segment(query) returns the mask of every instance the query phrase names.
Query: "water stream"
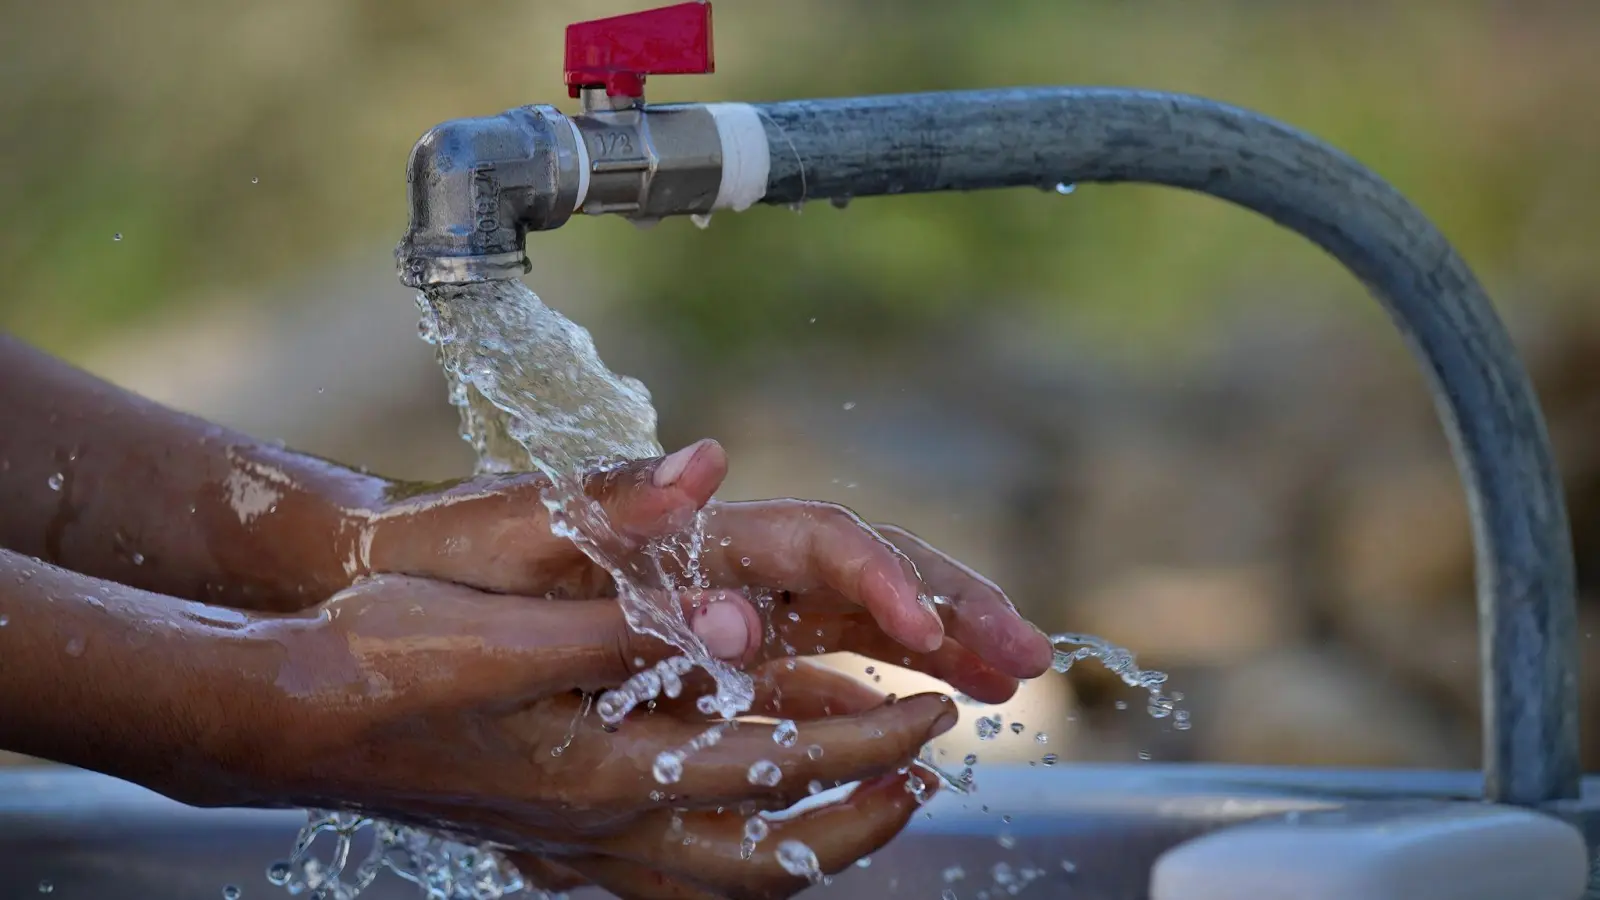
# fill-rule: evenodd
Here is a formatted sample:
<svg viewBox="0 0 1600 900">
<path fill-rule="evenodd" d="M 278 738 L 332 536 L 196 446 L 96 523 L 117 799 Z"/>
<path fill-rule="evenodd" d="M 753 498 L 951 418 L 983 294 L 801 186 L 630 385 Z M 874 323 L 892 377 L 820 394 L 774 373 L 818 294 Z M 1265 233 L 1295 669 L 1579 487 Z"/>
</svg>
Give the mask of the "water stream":
<svg viewBox="0 0 1600 900">
<path fill-rule="evenodd" d="M 687 624 L 678 597 L 683 590 L 707 586 L 700 564 L 705 528 L 698 518 L 683 532 L 636 547 L 615 532 L 604 510 L 583 491 L 583 473 L 662 453 L 649 391 L 637 380 L 612 373 L 599 358 L 589 332 L 547 307 L 520 281 L 429 288 L 418 297 L 421 337 L 435 348 L 462 421 L 462 437 L 476 449 L 480 473 L 542 472 L 551 482 L 543 497 L 556 533 L 573 541 L 593 562 L 611 574 L 630 627 L 666 641 L 681 652 L 601 696 L 594 709 L 609 724 L 660 695 L 677 696 L 685 673 L 697 667 L 711 675 L 716 690 L 698 700 L 702 712 L 730 719 L 747 710 L 753 700 L 752 679 L 711 656 Z M 496 900 L 524 889 L 521 878 L 494 848 L 448 834 L 341 812 L 313 810 L 288 858 L 269 867 L 269 882 L 320 900 L 353 900 L 385 869 L 417 884 L 427 900 Z M 1129 685 L 1149 692 L 1151 716 L 1174 716 L 1174 727 L 1187 728 L 1187 714 L 1175 708 L 1180 696 L 1162 693 L 1165 674 L 1140 670 L 1128 652 L 1086 635 L 1056 635 L 1055 670 L 1065 673 L 1078 659 L 1098 659 Z M 714 725 L 685 747 L 662 753 L 654 768 L 657 782 L 675 783 L 688 756 L 720 739 L 725 725 Z M 822 881 L 813 853 L 802 845 L 787 840 L 771 850 L 791 873 Z M 766 833 L 765 821 L 757 815 L 746 823 L 744 854 L 748 859 Z M 313 843 L 325 833 L 335 837 L 331 858 L 325 861 L 309 853 Z M 960 777 L 933 767 L 950 787 L 965 791 L 971 787 L 971 764 Z M 361 832 L 370 833 L 371 847 L 352 869 L 351 850 Z M 751 782 L 767 783 L 778 767 L 758 762 L 750 771 Z M 774 742 L 794 741 L 794 723 L 784 721 L 774 731 Z"/>
</svg>

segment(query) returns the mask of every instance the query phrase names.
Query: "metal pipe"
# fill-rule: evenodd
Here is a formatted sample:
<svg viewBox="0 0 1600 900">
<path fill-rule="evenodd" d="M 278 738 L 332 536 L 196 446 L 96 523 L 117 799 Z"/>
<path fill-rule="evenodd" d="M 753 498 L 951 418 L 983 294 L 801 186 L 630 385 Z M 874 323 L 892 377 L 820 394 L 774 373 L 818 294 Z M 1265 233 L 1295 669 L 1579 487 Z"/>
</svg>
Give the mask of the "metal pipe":
<svg viewBox="0 0 1600 900">
<path fill-rule="evenodd" d="M 1544 423 L 1530 382 L 1492 305 L 1463 261 L 1427 219 L 1388 184 L 1347 156 L 1311 137 L 1248 111 L 1186 96 L 1116 89 L 1025 88 L 782 102 L 751 106 L 766 135 L 766 204 L 881 195 L 1083 183 L 1144 182 L 1200 191 L 1258 212 L 1310 239 L 1348 267 L 1386 307 L 1424 367 L 1468 494 L 1475 545 L 1482 668 L 1484 794 L 1491 801 L 1530 805 L 1576 797 L 1579 783 L 1575 577 L 1566 513 Z M 491 119 L 447 123 L 420 141 L 411 166 L 412 226 L 400 248 L 402 277 L 410 285 L 516 277 L 524 271 L 524 232 L 559 226 L 587 197 L 585 178 L 625 171 L 626 183 L 609 187 L 609 210 L 646 218 L 746 205 L 737 184 L 753 172 L 739 149 L 737 116 L 723 132 L 717 109 L 695 105 L 617 109 L 595 109 L 563 126 L 550 108 L 525 108 Z M 678 123 L 678 138 L 657 141 L 655 123 Z"/>
</svg>

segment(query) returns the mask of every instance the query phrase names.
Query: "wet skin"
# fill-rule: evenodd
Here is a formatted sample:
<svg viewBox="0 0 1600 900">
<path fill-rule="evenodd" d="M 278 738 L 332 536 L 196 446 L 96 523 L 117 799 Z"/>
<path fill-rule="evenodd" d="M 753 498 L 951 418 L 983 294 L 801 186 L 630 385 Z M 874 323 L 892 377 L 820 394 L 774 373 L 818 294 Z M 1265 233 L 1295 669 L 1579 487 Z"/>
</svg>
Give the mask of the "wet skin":
<svg viewBox="0 0 1600 900">
<path fill-rule="evenodd" d="M 746 723 L 688 759 L 672 795 L 653 801 L 652 760 L 704 730 L 708 721 L 683 702 L 634 713 L 611 735 L 580 711 L 583 692 L 614 686 L 669 649 L 626 629 L 607 574 L 550 529 L 537 476 L 495 476 L 430 487 L 406 486 L 257 441 L 131 395 L 4 336 L 0 343 L 0 584 L 0 746 L 125 777 L 187 802 L 207 805 L 332 806 L 461 829 L 537 855 L 517 859 L 529 876 L 555 884 L 586 878 L 626 897 L 784 896 L 804 886 L 768 853 L 781 840 L 803 840 L 833 872 L 892 838 L 917 805 L 902 785 L 917 747 L 955 722 L 953 703 L 932 695 L 889 703 L 873 689 L 788 655 L 849 650 L 927 672 L 982 700 L 1001 701 L 1050 664 L 1050 646 L 992 584 L 902 530 L 869 526 L 841 506 L 797 500 L 723 503 L 710 500 L 728 466 L 714 441 L 591 476 L 586 483 L 620 534 L 616 554 L 634 555 L 706 510 L 708 590 L 683 599 L 689 623 L 713 652 L 758 674 L 757 714 L 800 721 L 797 748 L 778 748 L 768 726 Z M 740 860 L 741 803 L 774 810 L 794 803 L 810 781 L 863 783 L 847 800 L 775 825 L 753 861 Z M 775 789 L 748 784 L 745 772 L 759 758 L 779 762 L 785 776 Z M 748 591 L 771 592 L 770 633 Z M 814 743 L 826 749 L 816 761 L 802 751 Z M 918 596 L 949 597 L 931 610 Z"/>
</svg>

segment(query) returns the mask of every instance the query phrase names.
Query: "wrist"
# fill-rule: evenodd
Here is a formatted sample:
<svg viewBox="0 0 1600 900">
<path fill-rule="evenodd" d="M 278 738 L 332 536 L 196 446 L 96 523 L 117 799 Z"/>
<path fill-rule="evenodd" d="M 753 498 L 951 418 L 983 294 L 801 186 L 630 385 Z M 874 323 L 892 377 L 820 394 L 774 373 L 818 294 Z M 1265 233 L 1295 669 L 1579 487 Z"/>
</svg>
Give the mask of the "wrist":
<svg viewBox="0 0 1600 900">
<path fill-rule="evenodd" d="M 267 445 L 249 445 L 228 453 L 233 466 L 222 489 L 198 508 L 213 552 L 228 576 L 226 584 L 211 589 L 205 599 L 244 608 L 291 612 L 313 606 L 365 574 L 373 520 L 384 505 L 391 482 L 320 459 Z"/>
</svg>

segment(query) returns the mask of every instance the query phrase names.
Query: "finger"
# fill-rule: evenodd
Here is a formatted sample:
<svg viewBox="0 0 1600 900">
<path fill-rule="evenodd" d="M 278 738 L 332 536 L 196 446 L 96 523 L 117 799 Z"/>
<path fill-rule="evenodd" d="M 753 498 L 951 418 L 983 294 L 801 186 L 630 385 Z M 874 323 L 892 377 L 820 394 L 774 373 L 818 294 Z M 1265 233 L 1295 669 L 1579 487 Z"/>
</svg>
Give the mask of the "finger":
<svg viewBox="0 0 1600 900">
<path fill-rule="evenodd" d="M 681 873 L 720 895 L 739 898 L 785 897 L 804 888 L 814 879 L 841 871 L 858 859 L 883 847 L 899 833 L 916 811 L 936 790 L 936 775 L 918 765 L 902 773 L 886 775 L 858 784 L 847 798 L 779 819 L 768 817 L 768 834 L 746 855 L 744 816 L 708 813 L 684 815 L 680 829 L 657 814 L 607 842 L 610 851 L 646 866 L 659 866 L 673 873 Z M 816 863 L 810 877 L 793 870 L 807 868 L 808 856 Z"/>
<path fill-rule="evenodd" d="M 786 658 L 768 661 L 751 672 L 755 689 L 755 698 L 746 715 L 797 720 L 805 720 L 863 713 L 883 705 L 888 695 L 839 671 L 806 659 Z M 656 711 L 688 720 L 706 719 L 687 690 L 679 699 L 660 701 Z"/>
<path fill-rule="evenodd" d="M 776 647 L 768 640 L 760 652 L 786 654 L 792 650 L 818 654 L 845 651 L 925 673 L 982 702 L 999 703 L 1011 699 L 1018 687 L 1018 681 L 1012 676 L 996 670 L 955 639 L 949 638 L 933 653 L 912 653 L 885 634 L 861 613 L 813 613 L 808 597 L 772 617 L 771 633 L 776 637 Z"/>
<path fill-rule="evenodd" d="M 524 474 L 477 477 L 411 498 L 394 500 L 373 516 L 364 534 L 363 571 L 415 575 L 450 581 L 492 592 L 544 594 L 557 585 L 570 597 L 597 594 L 604 576 L 572 541 L 553 532 L 543 498 L 551 483 L 543 475 Z M 666 457 L 632 461 L 585 477 L 585 492 L 604 509 L 612 531 L 590 537 L 611 544 L 604 549 L 618 559 L 631 556 L 646 539 L 685 530 L 727 473 L 727 455 L 715 441 L 701 441 Z"/>
<path fill-rule="evenodd" d="M 464 586 L 401 576 L 380 576 L 330 602 L 327 622 L 354 621 L 348 629 L 327 628 L 325 632 L 345 645 L 339 649 L 353 655 L 368 679 L 377 678 L 386 686 L 385 696 L 400 698 L 413 710 L 440 708 L 459 709 L 490 702 L 512 705 L 557 692 L 617 685 L 642 669 L 678 652 L 668 644 L 630 628 L 619 600 L 545 601 L 480 592 Z M 680 615 L 717 657 L 740 662 L 751 652 L 760 622 L 748 601 L 735 592 L 695 592 L 684 596 L 650 598 L 661 615 Z M 324 644 L 314 641 L 307 645 L 307 666 L 326 668 Z"/>
<path fill-rule="evenodd" d="M 561 666 L 572 685 L 588 688 L 614 686 L 667 658 L 682 655 L 682 650 L 632 626 L 621 600 L 612 599 L 576 601 L 549 601 L 544 612 L 553 613 L 568 646 Z M 680 619 L 713 657 L 741 666 L 753 656 L 759 644 L 760 620 L 756 610 L 742 594 L 731 591 L 690 591 L 673 596 L 664 592 L 651 592 L 636 596 L 633 601 L 644 604 L 633 611 L 656 631 L 671 628 Z"/>
<path fill-rule="evenodd" d="M 528 885 L 541 891 L 550 892 L 570 891 L 589 884 L 589 880 L 583 875 L 569 867 L 528 853 L 511 852 L 504 855 L 511 862 Z"/>
<path fill-rule="evenodd" d="M 946 622 L 949 633 L 977 655 L 998 669 L 1019 678 L 1037 677 L 1047 671 L 1053 659 L 1053 649 L 1049 640 L 1038 628 L 1023 619 L 1000 588 L 979 574 L 938 550 L 912 533 L 896 526 L 876 525 L 877 532 L 893 544 L 915 564 L 928 588 L 936 595 L 946 597 L 954 611 L 953 619 Z"/>
<path fill-rule="evenodd" d="M 617 896 L 635 900 L 719 900 L 718 896 L 699 889 L 688 883 L 624 859 L 591 855 L 571 858 L 567 861 L 573 868 L 581 872 L 595 885 Z"/>
<path fill-rule="evenodd" d="M 725 450 L 715 440 L 703 439 L 664 457 L 634 461 L 593 474 L 586 479 L 586 492 L 602 505 L 614 529 L 626 538 L 645 539 L 682 532 L 692 524 L 695 512 L 708 502 L 727 474 L 728 462 Z"/>
<path fill-rule="evenodd" d="M 655 716 L 624 721 L 606 753 L 590 752 L 596 765 L 592 785 L 620 805 L 638 803 L 640 795 L 657 792 L 679 807 L 732 806 L 747 800 L 787 806 L 810 795 L 809 783 L 838 784 L 877 776 L 908 764 L 928 741 L 952 727 L 958 718 L 954 703 L 943 695 L 922 694 L 860 714 L 809 721 L 800 726 L 795 741 L 786 746 L 774 740 L 772 728 L 737 724 L 721 725 L 716 740 L 703 747 L 689 743 L 707 732 L 706 726 Z M 658 757 L 664 752 L 681 754 L 672 777 L 664 782 L 656 779 Z M 808 748 L 814 744 L 827 748 L 825 753 L 814 758 Z M 764 770 L 775 773 L 776 781 L 759 777 Z"/>
<path fill-rule="evenodd" d="M 795 500 L 717 504 L 708 512 L 706 565 L 715 584 L 728 586 L 753 585 L 798 592 L 827 588 L 870 612 L 883 631 L 913 650 L 928 652 L 937 648 L 945 632 L 937 614 L 920 600 L 924 588 L 911 561 L 849 510 L 836 504 Z"/>
</svg>

